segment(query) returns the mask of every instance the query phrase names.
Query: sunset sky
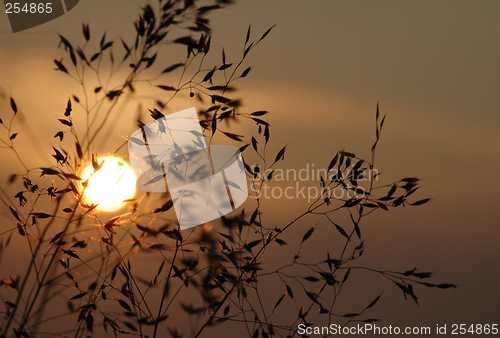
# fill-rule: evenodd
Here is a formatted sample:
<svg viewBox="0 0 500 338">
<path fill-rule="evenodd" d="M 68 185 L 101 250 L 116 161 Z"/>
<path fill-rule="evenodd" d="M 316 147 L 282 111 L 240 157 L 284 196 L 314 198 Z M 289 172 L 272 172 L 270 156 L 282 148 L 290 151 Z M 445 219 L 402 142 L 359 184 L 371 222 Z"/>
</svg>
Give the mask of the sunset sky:
<svg viewBox="0 0 500 338">
<path fill-rule="evenodd" d="M 500 156 L 500 1 L 357 1 L 241 0 L 210 16 L 213 26 L 213 48 L 218 58 L 222 46 L 229 60 L 238 61 L 249 23 L 254 40 L 275 23 L 270 35 L 251 52 L 247 64 L 253 68 L 248 77 L 236 83 L 246 111 L 268 110 L 271 127 L 270 153 L 274 154 L 287 145 L 286 157 L 279 168 L 303 169 L 307 164 L 325 168 L 338 150 L 344 149 L 368 160 L 375 135 L 375 110 L 378 101 L 381 113 L 387 115 L 375 163 L 382 175 L 377 183 L 388 184 L 400 178 L 416 176 L 422 179 L 421 198 L 432 197 L 431 202 L 419 207 L 396 208 L 390 212 L 379 211 L 364 219 L 363 237 L 366 241 L 364 264 L 382 269 L 402 271 L 416 267 L 424 271 L 435 271 L 435 282 L 454 283 L 460 287 L 451 290 L 417 289 L 421 306 L 404 300 L 401 292 L 378 277 L 361 274 L 354 276 L 353 289 L 361 288 L 364 297 L 372 298 L 383 290 L 384 294 L 375 312 L 387 325 L 484 324 L 499 323 L 500 313 L 500 202 L 498 197 Z M 19 144 L 34 152 L 26 161 L 35 167 L 50 162 L 54 135 L 71 89 L 66 77 L 54 71 L 54 59 L 60 59 L 64 52 L 57 48 L 58 34 L 81 40 L 81 23 L 87 21 L 98 36 L 106 29 L 110 39 L 131 32 L 131 21 L 144 1 L 114 0 L 82 0 L 74 9 L 58 19 L 24 32 L 12 34 L 6 14 L 0 12 L 0 116 L 5 122 L 9 113 L 8 97 L 15 97 L 25 124 L 19 124 Z M 269 222 L 285 224 L 307 206 L 303 200 L 269 200 L 263 211 Z M 102 152 L 111 152 L 136 129 L 133 123 L 122 123 L 113 131 L 116 141 L 104 142 Z M 3 181 L 16 170 L 12 154 L 3 154 L 3 162 L 0 177 Z M 299 237 L 312 225 L 312 219 L 297 224 Z M 319 235 L 311 239 L 323 247 L 330 245 Z M 180 102 L 173 109 L 185 109 L 190 102 Z M 249 137 L 255 131 L 243 130 L 237 132 Z M 318 231 L 326 231 L 326 224 L 319 223 Z M 374 283 L 366 291 L 364 282 Z M 127 116 L 136 117 L 135 109 Z"/>
</svg>

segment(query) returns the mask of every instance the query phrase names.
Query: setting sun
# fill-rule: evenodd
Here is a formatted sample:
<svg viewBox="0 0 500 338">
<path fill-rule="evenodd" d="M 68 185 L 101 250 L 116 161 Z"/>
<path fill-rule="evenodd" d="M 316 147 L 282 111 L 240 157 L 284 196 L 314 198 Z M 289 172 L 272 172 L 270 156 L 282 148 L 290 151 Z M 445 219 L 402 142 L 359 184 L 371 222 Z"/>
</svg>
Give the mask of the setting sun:
<svg viewBox="0 0 500 338">
<path fill-rule="evenodd" d="M 124 205 L 123 201 L 134 197 L 136 181 L 134 175 L 128 164 L 120 158 L 110 156 L 101 158 L 97 162 L 103 166 L 96 172 L 91 164 L 84 168 L 81 176 L 83 181 L 88 180 L 88 185 L 84 193 L 85 202 L 91 204 L 98 204 L 97 209 L 104 211 L 113 211 L 119 209 Z"/>
</svg>

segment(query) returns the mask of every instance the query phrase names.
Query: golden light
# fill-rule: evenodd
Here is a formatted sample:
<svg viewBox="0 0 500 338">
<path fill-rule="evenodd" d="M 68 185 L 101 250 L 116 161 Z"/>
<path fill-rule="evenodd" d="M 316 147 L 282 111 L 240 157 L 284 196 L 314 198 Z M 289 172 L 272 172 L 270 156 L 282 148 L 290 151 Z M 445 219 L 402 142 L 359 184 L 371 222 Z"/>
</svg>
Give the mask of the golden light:
<svg viewBox="0 0 500 338">
<path fill-rule="evenodd" d="M 113 211 L 125 206 L 124 200 L 133 198 L 135 193 L 136 179 L 134 174 L 129 165 L 121 159 L 112 156 L 99 158 L 97 162 L 103 166 L 95 173 L 92 164 L 90 164 L 82 170 L 81 178 L 84 183 L 88 178 L 88 184 L 84 192 L 83 200 L 88 204 L 98 204 L 97 209 L 103 211 Z"/>
</svg>

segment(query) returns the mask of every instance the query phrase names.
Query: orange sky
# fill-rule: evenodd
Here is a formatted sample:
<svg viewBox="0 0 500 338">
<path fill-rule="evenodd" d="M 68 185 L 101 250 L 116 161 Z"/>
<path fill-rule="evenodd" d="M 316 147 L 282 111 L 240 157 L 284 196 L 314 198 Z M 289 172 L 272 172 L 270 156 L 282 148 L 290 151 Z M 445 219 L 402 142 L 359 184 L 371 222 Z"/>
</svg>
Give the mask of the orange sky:
<svg viewBox="0 0 500 338">
<path fill-rule="evenodd" d="M 375 105 L 380 102 L 382 113 L 388 114 L 376 162 L 384 183 L 406 176 L 417 176 L 423 179 L 424 195 L 436 198 L 430 204 L 417 208 L 406 208 L 370 217 L 364 233 L 368 245 L 366 261 L 378 267 L 399 270 L 415 266 L 438 272 L 436 279 L 458 284 L 461 288 L 451 291 L 421 290 L 421 307 L 403 303 L 401 295 L 387 286 L 387 299 L 381 303 L 380 315 L 389 324 L 492 323 L 500 317 L 499 271 L 500 217 L 497 192 L 500 182 L 497 170 L 499 166 L 500 88 L 500 3 L 493 1 L 420 1 L 416 2 L 384 1 L 244 1 L 213 15 L 214 33 L 213 48 L 220 49 L 223 45 L 229 60 L 239 55 L 248 24 L 252 23 L 252 30 L 257 37 L 273 24 L 278 24 L 265 41 L 253 51 L 248 62 L 254 69 L 239 85 L 247 111 L 270 110 L 273 129 L 271 149 L 276 152 L 287 144 L 287 156 L 281 167 L 301 169 L 307 162 L 326 167 L 336 151 L 344 148 L 366 158 L 373 140 Z M 81 34 L 81 21 L 88 21 L 96 31 L 109 27 L 111 37 L 127 31 L 138 1 L 107 1 L 85 0 L 65 16 L 30 31 L 11 34 L 5 14 L 0 13 L 0 117 L 5 121 L 9 95 L 14 96 L 36 139 L 43 140 L 57 132 L 56 118 L 62 114 L 69 91 L 63 76 L 53 71 L 53 58 L 60 58 L 62 51 L 56 49 L 58 32 L 70 37 Z M 288 222 L 290 201 L 271 201 L 267 216 L 270 222 Z M 122 125 L 115 130 L 117 140 L 133 131 L 134 125 Z M 50 160 L 50 145 L 43 145 L 48 152 L 30 160 Z M 20 134 L 19 143 L 31 147 L 24 134 Z M 106 145 L 111 152 L 118 141 Z M 2 177 L 12 173 L 2 170 Z"/>
</svg>

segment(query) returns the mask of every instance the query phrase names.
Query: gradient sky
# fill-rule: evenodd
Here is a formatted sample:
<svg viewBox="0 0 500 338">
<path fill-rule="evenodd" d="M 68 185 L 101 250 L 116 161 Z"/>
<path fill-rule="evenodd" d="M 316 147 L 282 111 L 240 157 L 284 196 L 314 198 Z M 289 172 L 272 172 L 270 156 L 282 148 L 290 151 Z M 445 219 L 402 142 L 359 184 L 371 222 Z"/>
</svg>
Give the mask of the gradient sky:
<svg viewBox="0 0 500 338">
<path fill-rule="evenodd" d="M 415 176 L 423 179 L 422 197 L 434 197 L 432 202 L 417 208 L 401 208 L 388 213 L 380 212 L 366 219 L 364 234 L 367 244 L 365 263 L 390 270 L 404 270 L 415 266 L 423 270 L 436 271 L 436 281 L 459 284 L 456 290 L 419 289 L 420 307 L 403 300 L 401 294 L 390 285 L 381 283 L 385 289 L 378 313 L 386 325 L 430 325 L 446 323 L 491 324 L 500 319 L 500 248 L 499 161 L 500 139 L 500 1 L 316 1 L 253 0 L 243 1 L 213 15 L 214 37 L 212 48 L 224 48 L 229 59 L 239 57 L 249 23 L 256 38 L 275 23 L 275 29 L 250 55 L 248 64 L 253 66 L 252 72 L 239 86 L 247 111 L 266 110 L 271 111 L 270 121 L 274 128 L 271 147 L 276 151 L 287 144 L 287 156 L 281 168 L 302 168 L 308 163 L 326 167 L 337 150 L 346 149 L 367 160 L 374 135 L 374 118 L 377 101 L 387 118 L 375 165 L 383 173 L 381 183 L 389 183 L 402 177 Z M 69 91 L 61 81 L 62 76 L 52 71 L 54 58 L 59 57 L 57 32 L 72 37 L 81 34 L 81 22 L 88 21 L 95 30 L 109 29 L 109 37 L 125 31 L 142 1 L 86 0 L 66 15 L 42 26 L 12 35 L 5 13 L 0 15 L 0 111 L 6 111 L 8 96 L 15 96 L 26 120 L 39 122 L 29 124 L 37 140 L 54 134 L 55 106 L 64 106 Z M 268 210 L 268 221 L 287 224 L 290 207 L 300 205 L 297 201 L 273 201 Z M 129 126 L 115 131 L 126 137 L 133 128 Z M 301 225 L 300 235 L 310 226 L 306 223 Z M 364 285 L 363 276 L 358 276 L 357 285 Z M 49 153 L 40 155 L 41 159 L 48 160 Z M 318 245 L 329 245 L 318 238 Z M 11 173 L 4 170 L 2 178 Z"/>
</svg>

